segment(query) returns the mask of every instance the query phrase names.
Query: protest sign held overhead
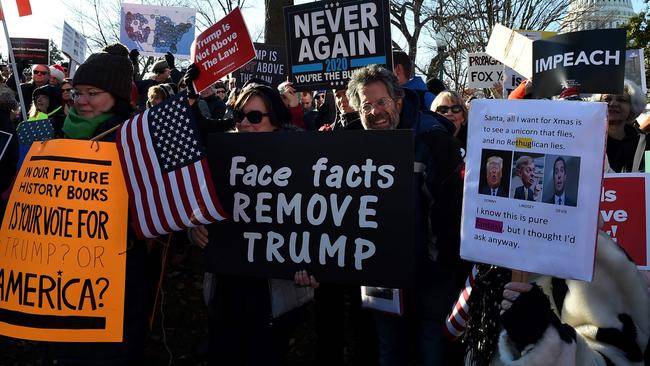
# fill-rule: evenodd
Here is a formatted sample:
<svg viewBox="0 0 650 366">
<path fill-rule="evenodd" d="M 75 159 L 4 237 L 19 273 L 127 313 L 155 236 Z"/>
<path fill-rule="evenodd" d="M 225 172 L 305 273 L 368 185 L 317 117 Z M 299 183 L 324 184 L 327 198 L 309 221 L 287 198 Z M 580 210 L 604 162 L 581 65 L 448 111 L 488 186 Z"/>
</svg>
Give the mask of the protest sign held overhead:
<svg viewBox="0 0 650 366">
<path fill-rule="evenodd" d="M 197 92 L 202 91 L 224 76 L 238 69 L 249 62 L 256 56 L 254 47 L 246 25 L 239 8 L 237 7 L 222 19 L 213 25 L 198 36 L 192 45 L 192 52 L 191 59 L 200 69 L 199 77 L 194 82 L 194 86 Z"/>
<path fill-rule="evenodd" d="M 514 30 L 508 28 L 500 24 L 496 24 L 493 29 L 486 47 L 485 52 L 505 65 L 513 69 L 518 73 L 527 78 L 532 77 L 532 40 Z"/>
<path fill-rule="evenodd" d="M 14 38 L 10 38 L 13 51 L 16 62 L 22 62 L 28 64 L 40 64 L 49 65 L 49 39 L 25 38 Z"/>
<path fill-rule="evenodd" d="M 351 74 L 355 69 L 371 64 L 381 64 L 392 70 L 392 58 L 390 28 L 390 12 L 388 0 L 342 0 L 334 2 L 325 1 L 310 3 L 284 8 L 287 43 L 289 71 L 290 80 L 298 90 L 307 90 L 344 88 Z"/>
<path fill-rule="evenodd" d="M 86 342 L 118 342 L 122 340 L 124 303 L 127 200 L 127 193 L 116 149 L 114 143 L 94 142 L 75 140 L 54 140 L 44 143 L 34 143 L 18 174 L 9 200 L 0 233 L 0 334 L 16 338 L 45 341 Z"/>
<path fill-rule="evenodd" d="M 650 226 L 648 196 L 650 185 L 647 174 L 637 173 L 620 173 L 616 174 L 606 174 L 603 183 L 600 205 L 600 214 L 604 224 L 602 230 L 608 233 L 615 242 L 622 247 L 640 269 L 645 270 L 650 269 L 649 247 L 650 243 L 650 234 L 648 230 Z"/>
<path fill-rule="evenodd" d="M 626 33 L 625 29 L 599 29 L 561 34 L 544 40 L 538 40 L 533 43 L 533 97 L 538 98 L 549 97 L 560 94 L 563 88 L 575 87 L 582 93 L 597 93 L 622 94 L 625 69 L 625 49 Z"/>
<path fill-rule="evenodd" d="M 467 260 L 493 264 L 508 268 L 566 278 L 590 280 L 592 276 L 597 227 L 597 216 L 603 167 L 607 109 L 604 103 L 556 101 L 533 101 L 475 100 L 470 111 L 461 239 L 461 256 Z"/>
<path fill-rule="evenodd" d="M 172 7 L 121 3 L 120 42 L 130 49 L 136 49 L 144 56 L 163 56 L 169 51 L 177 57 L 189 57 L 192 43 L 195 35 L 195 26 L 196 10 L 184 7 Z"/>
<path fill-rule="evenodd" d="M 502 80 L 503 68 L 504 67 L 502 63 L 483 52 L 476 53 L 468 53 L 468 67 L 467 71 L 468 81 L 467 87 L 471 88 L 491 88 Z"/>
<path fill-rule="evenodd" d="M 61 51 L 69 57 L 74 61 L 78 63 L 84 63 L 86 56 L 85 57 L 87 45 L 86 38 L 80 33 L 73 28 L 66 22 L 64 20 L 63 31 L 63 36 L 61 46 Z"/>
<path fill-rule="evenodd" d="M 240 86 L 252 78 L 257 78 L 269 83 L 272 87 L 276 87 L 287 79 L 287 67 L 286 48 L 279 46 L 268 45 L 261 43 L 254 43 L 256 54 L 255 59 L 251 61 L 236 71 L 231 75 L 238 80 Z"/>
<path fill-rule="evenodd" d="M 503 76 L 503 84 L 502 93 L 503 99 L 508 99 L 508 97 L 525 78 L 525 77 L 510 67 L 504 65 Z M 517 32 L 525 36 L 531 40 L 536 41 L 536 40 L 549 38 L 556 35 L 557 32 L 542 31 L 528 30 L 517 30 Z"/>
<path fill-rule="evenodd" d="M 412 194 L 413 184 L 413 134 L 405 131 L 352 131 L 326 133 L 273 133 L 221 134 L 211 136 L 208 147 L 213 180 L 225 209 L 232 212 L 232 219 L 211 225 L 209 236 L 217 239 L 207 247 L 207 264 L 210 271 L 268 278 L 293 278 L 296 270 L 306 270 L 320 281 L 390 287 L 408 287 L 413 284 L 414 246 Z"/>
</svg>

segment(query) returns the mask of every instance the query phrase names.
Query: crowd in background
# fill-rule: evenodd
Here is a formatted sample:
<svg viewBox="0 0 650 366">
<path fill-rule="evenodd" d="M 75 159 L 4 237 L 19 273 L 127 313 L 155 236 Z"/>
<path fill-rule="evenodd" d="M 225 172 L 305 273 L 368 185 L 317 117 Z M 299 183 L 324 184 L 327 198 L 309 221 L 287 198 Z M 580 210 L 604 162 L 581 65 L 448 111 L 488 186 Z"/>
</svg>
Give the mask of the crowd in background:
<svg viewBox="0 0 650 366">
<path fill-rule="evenodd" d="M 57 138 L 114 140 L 112 129 L 137 111 L 156 106 L 171 96 L 186 92 L 203 134 L 233 132 L 312 131 L 398 129 L 412 130 L 416 140 L 415 194 L 416 287 L 403 290 L 405 313 L 400 316 L 362 309 L 360 287 L 322 283 L 305 271 L 297 271 L 293 281 L 206 273 L 204 288 L 209 315 L 211 365 L 282 365 L 291 333 L 305 316 L 304 305 L 313 300 L 319 365 L 344 365 L 346 347 L 354 349 L 353 365 L 488 365 L 642 365 L 650 331 L 650 304 L 646 283 L 625 254 L 605 233 L 599 233 L 595 282 L 589 283 L 532 275 L 530 282 L 512 282 L 509 271 L 492 266 L 479 265 L 472 296 L 467 331 L 462 341 L 445 338 L 444 324 L 473 266 L 459 257 L 463 172 L 468 133 L 468 112 L 473 98 L 448 89 L 440 79 L 423 80 L 415 74 L 412 60 L 402 51 L 393 52 L 393 70 L 373 65 L 355 71 L 346 89 L 300 91 L 289 80 L 275 87 L 254 78 L 242 84 L 233 79 L 218 82 L 198 93 L 192 86 L 200 71 L 195 66 L 178 71 L 172 53 L 159 60 L 140 78 L 138 53 L 115 43 L 90 56 L 70 78 L 66 64 L 34 65 L 19 87 L 4 65 L 0 70 L 5 85 L 0 90 L 0 129 L 12 133 L 30 121 L 51 119 Z M 151 249 L 130 230 L 127 260 L 124 340 L 120 343 L 44 343 L 44 363 L 62 365 L 141 365 L 151 303 L 148 258 Z M 635 122 L 646 101 L 638 86 L 626 81 L 624 95 L 592 95 L 592 100 L 608 103 L 607 171 L 628 172 L 644 171 L 643 151 L 650 150 L 646 135 Z M 20 154 L 14 140 L 0 163 L 3 213 Z M 203 248 L 219 243 L 219 223 L 187 231 L 191 242 Z M 523 83 L 509 98 L 530 99 L 531 81 Z M 29 120 L 20 121 L 16 92 L 22 93 Z M 573 100 L 581 98 L 575 91 L 566 90 L 556 99 Z M 278 296 L 291 297 L 282 311 L 275 306 Z M 346 345 L 345 329 L 352 329 L 353 345 Z"/>
</svg>

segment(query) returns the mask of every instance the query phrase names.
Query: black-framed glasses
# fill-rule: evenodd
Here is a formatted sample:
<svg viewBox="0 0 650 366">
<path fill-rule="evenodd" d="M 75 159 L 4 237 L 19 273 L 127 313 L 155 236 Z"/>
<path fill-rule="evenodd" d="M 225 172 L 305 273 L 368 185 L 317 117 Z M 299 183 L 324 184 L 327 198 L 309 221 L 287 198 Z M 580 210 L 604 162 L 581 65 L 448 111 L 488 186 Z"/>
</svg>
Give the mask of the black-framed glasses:
<svg viewBox="0 0 650 366">
<path fill-rule="evenodd" d="M 391 104 L 393 101 L 391 98 L 387 97 L 383 97 L 373 103 L 364 103 L 361 107 L 362 111 L 367 114 L 371 112 L 373 108 L 379 107 L 384 108 Z"/>
<path fill-rule="evenodd" d="M 259 124 L 262 120 L 264 116 L 270 116 L 270 113 L 261 113 L 263 112 L 253 110 L 246 113 L 240 110 L 233 110 L 233 115 L 236 123 L 241 123 L 245 118 L 252 124 Z"/>
<path fill-rule="evenodd" d="M 436 108 L 436 112 L 442 114 L 448 113 L 450 109 L 453 113 L 459 113 L 463 111 L 463 107 L 461 105 L 455 104 L 457 105 L 447 106 L 439 106 Z"/>
<path fill-rule="evenodd" d="M 45 71 L 33 70 L 33 74 L 36 75 L 48 75 L 49 73 L 49 71 Z"/>
</svg>

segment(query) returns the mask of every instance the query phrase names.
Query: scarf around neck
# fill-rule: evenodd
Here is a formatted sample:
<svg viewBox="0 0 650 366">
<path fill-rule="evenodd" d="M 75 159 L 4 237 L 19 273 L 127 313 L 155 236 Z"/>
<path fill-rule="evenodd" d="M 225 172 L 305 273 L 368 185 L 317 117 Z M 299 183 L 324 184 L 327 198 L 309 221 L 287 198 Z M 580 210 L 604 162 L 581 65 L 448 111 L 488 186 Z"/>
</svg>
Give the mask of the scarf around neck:
<svg viewBox="0 0 650 366">
<path fill-rule="evenodd" d="M 103 113 L 95 117 L 89 118 L 82 117 L 78 115 L 75 108 L 71 107 L 67 116 L 64 122 L 63 129 L 64 135 L 66 138 L 79 139 L 89 139 L 92 137 L 99 126 L 109 119 L 114 116 L 112 113 Z"/>
</svg>

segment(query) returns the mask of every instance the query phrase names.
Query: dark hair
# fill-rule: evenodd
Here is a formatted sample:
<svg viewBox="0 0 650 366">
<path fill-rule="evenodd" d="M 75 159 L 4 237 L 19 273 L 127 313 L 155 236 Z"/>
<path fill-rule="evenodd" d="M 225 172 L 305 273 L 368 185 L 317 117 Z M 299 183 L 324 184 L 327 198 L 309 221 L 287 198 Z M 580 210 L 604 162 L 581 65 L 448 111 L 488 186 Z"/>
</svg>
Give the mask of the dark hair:
<svg viewBox="0 0 650 366">
<path fill-rule="evenodd" d="M 560 156 L 556 158 L 553 165 L 553 178 L 555 178 L 555 167 L 558 161 L 562 161 L 565 170 L 566 172 L 566 162 L 564 158 Z"/>
<path fill-rule="evenodd" d="M 435 78 L 431 78 L 426 81 L 426 83 L 427 89 L 433 94 L 438 94 L 443 91 L 447 90 L 447 88 L 443 81 L 439 79 Z"/>
<path fill-rule="evenodd" d="M 277 90 L 265 85 L 258 85 L 252 84 L 242 89 L 232 106 L 233 109 L 238 110 L 242 109 L 247 102 L 254 96 L 260 97 L 264 104 L 269 114 L 269 119 L 274 128 L 279 129 L 284 124 L 291 122 L 291 115 L 281 98 Z"/>
<path fill-rule="evenodd" d="M 406 79 L 411 79 L 413 76 L 413 64 L 410 58 L 405 52 L 401 51 L 393 51 L 393 67 L 398 65 L 402 65 L 405 75 Z"/>
</svg>

